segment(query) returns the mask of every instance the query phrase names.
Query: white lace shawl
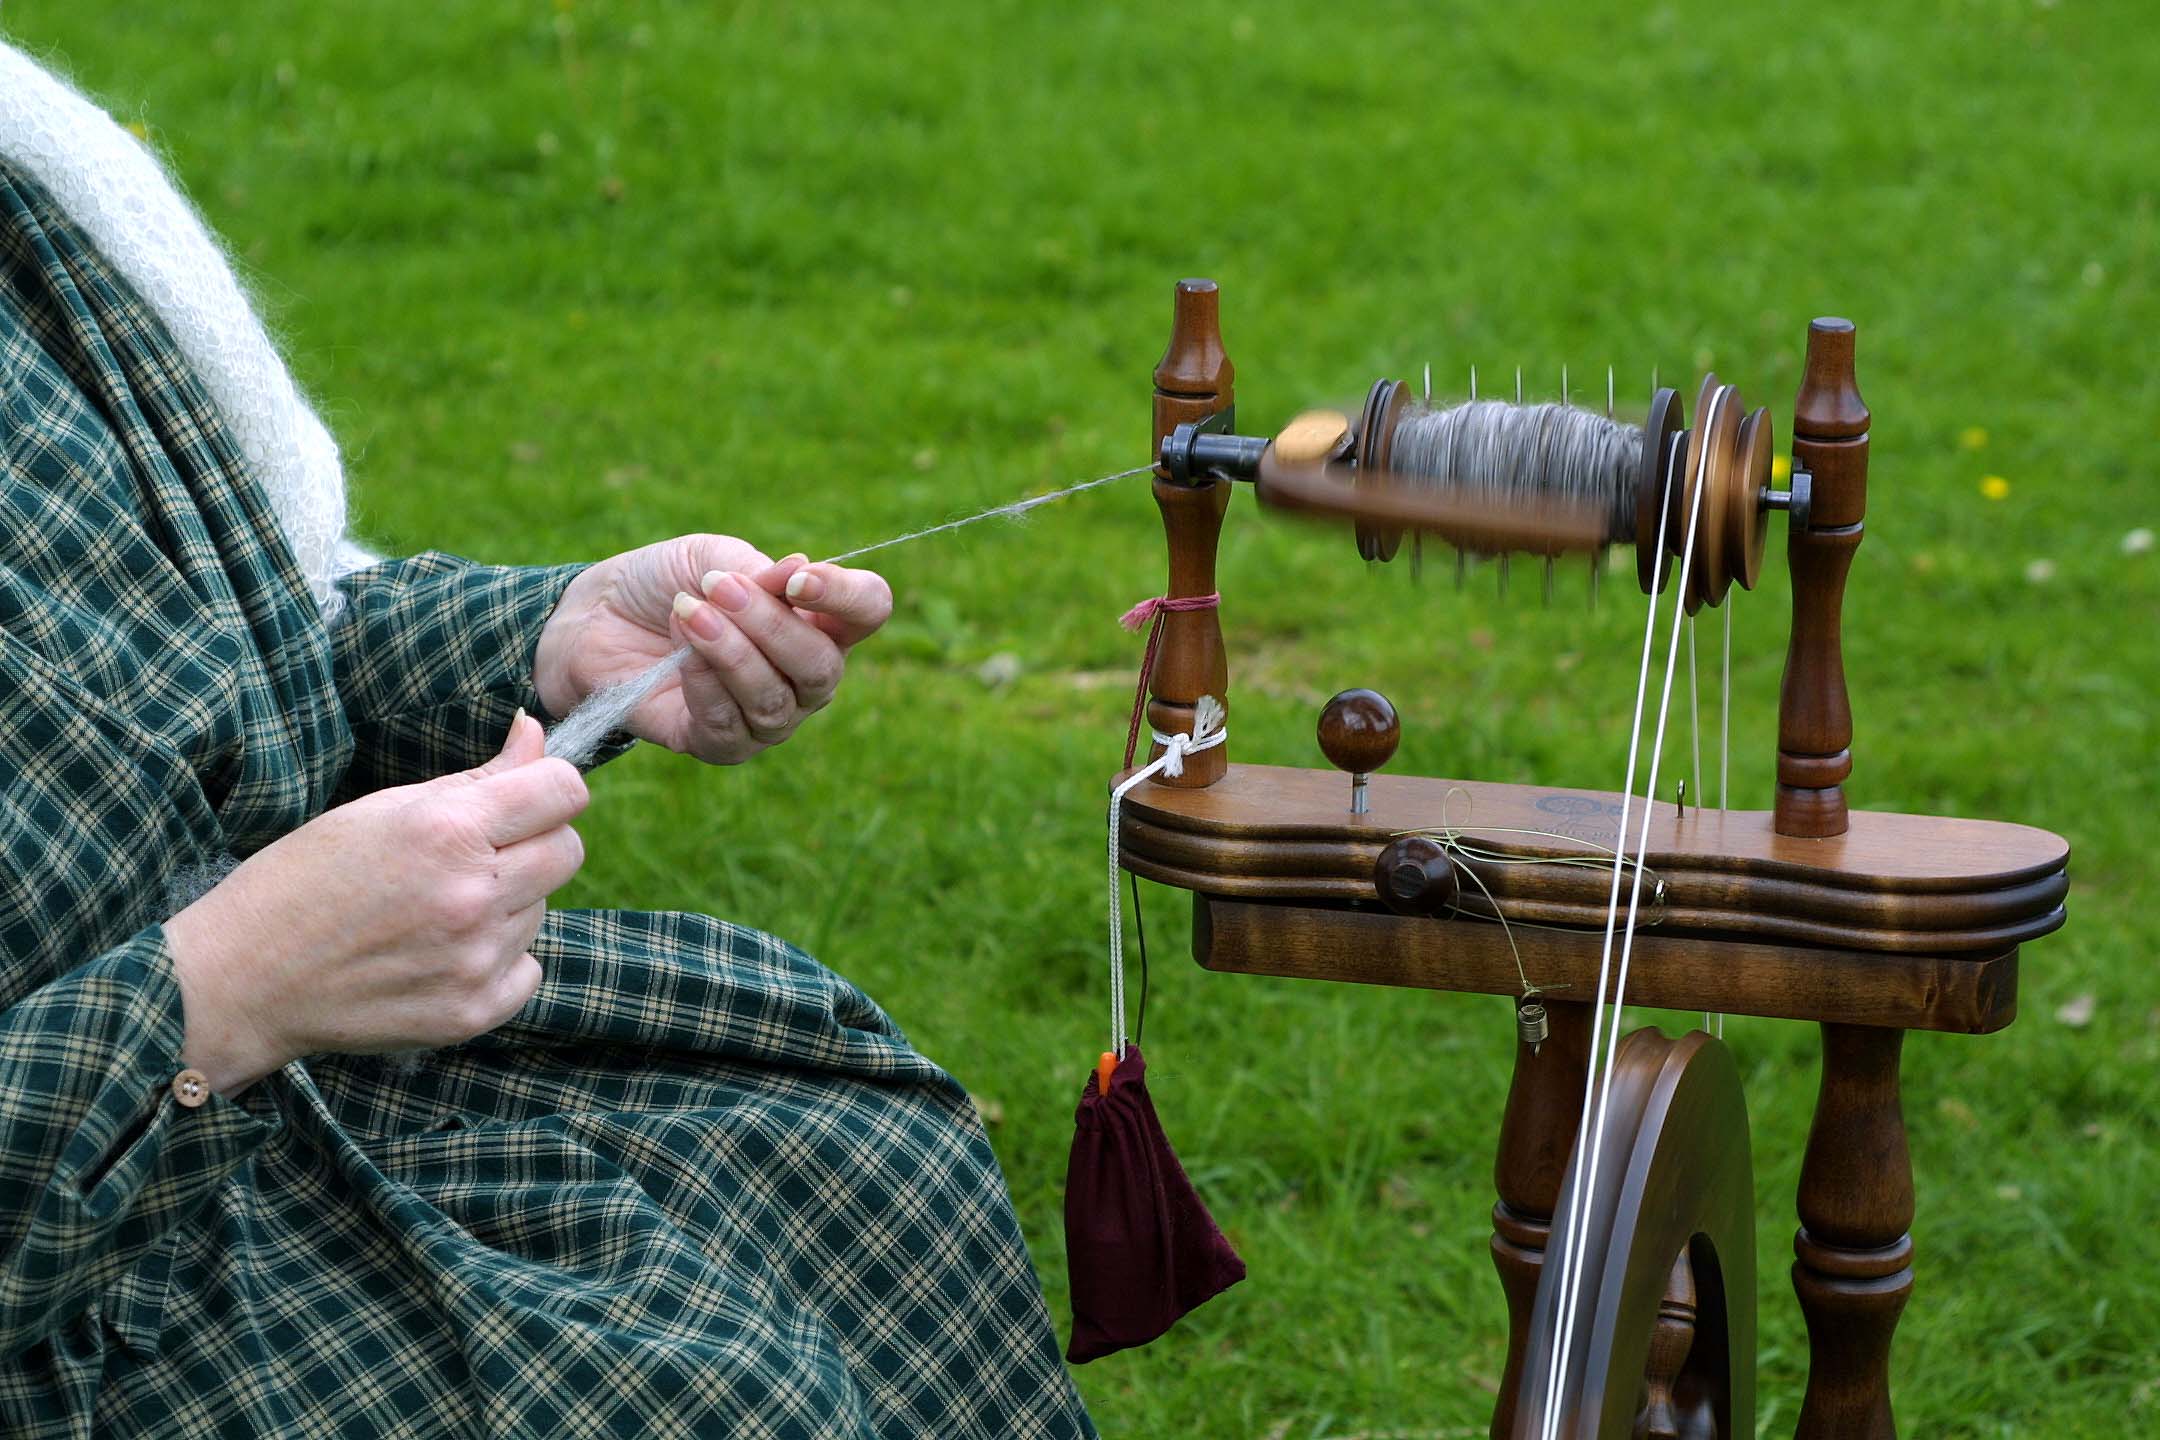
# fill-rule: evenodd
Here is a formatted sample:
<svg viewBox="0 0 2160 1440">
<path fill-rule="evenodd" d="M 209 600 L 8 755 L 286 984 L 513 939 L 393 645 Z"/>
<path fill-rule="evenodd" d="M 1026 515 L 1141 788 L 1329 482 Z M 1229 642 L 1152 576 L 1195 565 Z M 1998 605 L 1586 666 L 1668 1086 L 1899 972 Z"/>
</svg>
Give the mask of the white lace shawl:
<svg viewBox="0 0 2160 1440">
<path fill-rule="evenodd" d="M 376 558 L 348 539 L 345 479 L 335 441 L 299 391 L 221 249 L 149 149 L 95 104 L 20 51 L 0 40 L 0 153 L 49 191 L 102 254 L 157 312 L 224 418 L 252 472 L 262 485 L 319 609 L 327 620 L 336 617 L 342 599 L 333 582 Z"/>
</svg>

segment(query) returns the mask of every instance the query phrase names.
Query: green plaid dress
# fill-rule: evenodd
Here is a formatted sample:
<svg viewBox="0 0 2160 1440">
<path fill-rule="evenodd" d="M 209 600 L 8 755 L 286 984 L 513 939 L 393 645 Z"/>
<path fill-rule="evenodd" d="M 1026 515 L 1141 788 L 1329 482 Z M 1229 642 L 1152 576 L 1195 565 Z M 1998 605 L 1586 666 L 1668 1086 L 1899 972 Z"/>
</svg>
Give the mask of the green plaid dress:
<svg viewBox="0 0 2160 1440">
<path fill-rule="evenodd" d="M 516 705 L 539 710 L 529 670 L 538 628 L 575 568 L 494 568 L 431 553 L 350 576 L 343 614 L 326 628 L 234 446 L 164 332 L 37 187 L 0 165 L 0 1431 L 9 1436 L 492 1437 L 1074 1437 L 1094 1434 L 1069 1382 L 1000 1177 L 967 1096 L 853 986 L 776 938 L 693 914 L 555 913 L 535 945 L 547 982 L 514 1021 L 407 1074 L 369 1057 L 316 1056 L 193 1110 L 171 1096 L 184 1018 L 160 923 L 167 884 L 180 866 L 260 848 L 346 796 L 474 765 L 494 751 Z"/>
</svg>

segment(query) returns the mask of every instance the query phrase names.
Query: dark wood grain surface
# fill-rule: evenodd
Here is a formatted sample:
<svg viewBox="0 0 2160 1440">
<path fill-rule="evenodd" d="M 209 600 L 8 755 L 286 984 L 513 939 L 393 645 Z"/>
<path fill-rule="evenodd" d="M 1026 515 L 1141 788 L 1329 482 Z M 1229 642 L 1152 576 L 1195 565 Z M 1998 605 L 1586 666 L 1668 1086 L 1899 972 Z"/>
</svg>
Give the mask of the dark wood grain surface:
<svg viewBox="0 0 2160 1440">
<path fill-rule="evenodd" d="M 1652 804 L 1643 929 L 1663 936 L 1714 935 L 1887 953 L 1993 954 L 2047 933 L 2062 924 L 2068 845 L 2059 835 L 2020 824 L 1855 811 L 1841 835 L 1812 840 L 1778 833 L 1771 812 L 1690 810 Z M 1608 792 L 1381 774 L 1370 779 L 1368 814 L 1351 814 L 1344 777 L 1328 770 L 1231 765 L 1220 783 L 1199 791 L 1143 784 L 1126 800 L 1123 863 L 1146 878 L 1213 895 L 1251 899 L 1345 902 L 1377 897 L 1373 869 L 1383 849 L 1400 834 L 1449 826 L 1491 852 L 1595 863 L 1518 865 L 1469 863 L 1512 921 L 1602 928 L 1611 892 L 1611 851 L 1618 834 L 1620 796 Z M 1464 884 L 1464 907 L 1485 908 L 1478 885 Z M 1640 837 L 1639 800 L 1630 810 L 1629 847 Z"/>
<path fill-rule="evenodd" d="M 1630 1005 L 1965 1033 L 1989 1033 L 2009 1025 L 2016 1014 L 2018 954 L 2015 948 L 1985 957 L 1901 955 L 1638 933 L 1631 950 L 1627 995 Z M 1514 927 L 1513 941 L 1494 923 L 1401 916 L 1374 909 L 1327 908 L 1201 896 L 1195 901 L 1195 960 L 1211 970 L 1491 994 L 1521 994 L 1516 953 L 1531 984 L 1567 999 L 1594 999 L 1604 932 Z"/>
</svg>

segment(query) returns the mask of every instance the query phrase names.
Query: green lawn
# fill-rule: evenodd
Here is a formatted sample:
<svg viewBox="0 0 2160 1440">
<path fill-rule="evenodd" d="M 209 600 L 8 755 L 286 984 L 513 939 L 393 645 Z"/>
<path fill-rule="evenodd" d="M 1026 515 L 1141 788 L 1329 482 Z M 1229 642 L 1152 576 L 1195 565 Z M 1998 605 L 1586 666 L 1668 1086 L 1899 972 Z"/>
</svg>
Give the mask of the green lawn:
<svg viewBox="0 0 2160 1440">
<path fill-rule="evenodd" d="M 1760 6 L 786 4 L 12 0 L 5 25 L 145 126 L 245 262 L 347 451 L 362 531 L 380 545 L 531 563 L 593 556 L 691 528 L 819 554 L 1143 459 L 1150 382 L 1178 275 L 1218 277 L 1248 430 L 1431 362 L 1440 390 L 1524 368 L 1535 393 L 1617 367 L 1624 397 L 1711 365 L 1788 421 L 1806 319 L 1827 310 L 1855 317 L 1875 439 L 1870 514 L 1847 609 L 1859 806 L 2026 820 L 2073 840 L 2070 926 L 2026 951 L 2022 1019 L 1995 1038 L 1913 1037 L 1904 1064 L 1919 1196 L 1917 1293 L 1897 1336 L 1897 1410 L 1908 1435 L 2160 1434 L 2160 999 L 2152 982 L 2160 556 L 2124 543 L 2160 520 L 2155 124 L 2160 34 L 2144 4 L 1882 3 L 1804 22 Z M 1113 620 L 1162 581 L 1154 507 L 1136 481 L 1040 514 L 882 556 L 901 601 L 890 635 L 861 653 L 841 702 L 780 752 L 726 771 L 636 752 L 596 776 L 587 868 L 566 902 L 701 908 L 788 934 L 861 983 L 981 1098 L 1053 1304 L 1064 1318 L 1060 1193 L 1072 1105 L 1104 1029 L 1101 793 L 1119 755 L 1137 645 Z M 1502 1355 L 1501 1300 L 1485 1252 L 1491 1157 L 1512 1040 L 1500 1001 L 1209 975 L 1184 962 L 1180 896 L 1148 891 L 1155 978 L 1147 1034 L 1164 1120 L 1252 1276 L 1152 1347 L 1085 1367 L 1078 1380 L 1106 1434 L 1267 1440 L 1471 1434 L 1488 1413 Z M 1346 684 L 1383 688 L 1406 717 L 1400 769 L 1617 788 L 1643 602 L 1616 582 L 1590 614 L 1578 566 L 1541 610 L 1535 570 L 1413 589 L 1402 563 L 1365 575 L 1346 538 L 1260 520 L 1240 497 L 1222 545 L 1239 757 L 1311 764 L 1317 703 Z M 1785 1273 L 1818 1047 L 1810 1026 L 1732 1021 L 1751 1104 L 1760 1212 L 1763 1434 L 1790 1431 L 1806 1344 Z M 1768 804 L 1786 610 L 1780 538 L 1765 583 L 1735 612 L 1735 803 Z M 2088 1025 L 2056 1014 L 2089 993 Z"/>
</svg>

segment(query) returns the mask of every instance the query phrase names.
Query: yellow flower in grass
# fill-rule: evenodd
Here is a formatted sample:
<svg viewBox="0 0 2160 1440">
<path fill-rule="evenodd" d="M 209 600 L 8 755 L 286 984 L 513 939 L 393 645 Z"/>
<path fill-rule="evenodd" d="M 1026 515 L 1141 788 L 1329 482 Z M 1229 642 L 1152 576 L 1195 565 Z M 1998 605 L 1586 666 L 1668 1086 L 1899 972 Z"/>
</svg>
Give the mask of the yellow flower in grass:
<svg viewBox="0 0 2160 1440">
<path fill-rule="evenodd" d="M 2010 492 L 2010 484 L 2004 477 L 1997 475 L 1987 475 L 1979 483 L 1979 491 L 1987 500 L 2000 501 L 2006 498 Z"/>
<path fill-rule="evenodd" d="M 1773 457 L 1771 468 L 1772 477 L 1775 481 L 1783 482 L 1789 479 L 1792 471 L 1791 459 L 1787 456 L 1781 454 Z"/>
<path fill-rule="evenodd" d="M 1968 451 L 1979 451 L 1987 446 L 1989 437 L 1987 432 L 1983 427 L 1974 426 L 1966 428 L 1960 432 L 1958 443 L 1961 449 Z"/>
</svg>

